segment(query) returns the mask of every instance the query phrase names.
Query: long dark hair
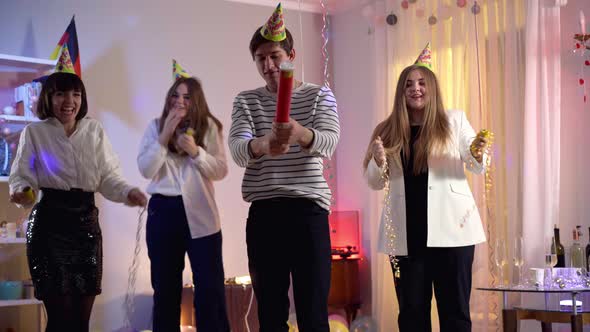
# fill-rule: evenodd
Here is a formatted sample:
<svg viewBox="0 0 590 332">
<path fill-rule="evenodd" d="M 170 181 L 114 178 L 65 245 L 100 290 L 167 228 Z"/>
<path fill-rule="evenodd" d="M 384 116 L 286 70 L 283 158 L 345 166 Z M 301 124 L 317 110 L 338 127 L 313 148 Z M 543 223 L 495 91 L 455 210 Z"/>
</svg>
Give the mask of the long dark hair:
<svg viewBox="0 0 590 332">
<path fill-rule="evenodd" d="M 52 98 L 53 94 L 60 91 L 64 92 L 69 91 L 76 91 L 81 93 L 81 103 L 79 112 L 76 116 L 76 120 L 79 120 L 83 118 L 87 115 L 88 109 L 87 99 L 85 87 L 81 79 L 76 74 L 62 72 L 58 72 L 50 75 L 43 84 L 36 110 L 37 117 L 42 120 L 51 117 L 55 117 L 52 107 Z"/>
<path fill-rule="evenodd" d="M 186 116 L 179 125 L 184 127 L 184 129 L 192 128 L 194 131 L 193 136 L 198 146 L 204 147 L 204 139 L 209 127 L 209 118 L 216 124 L 218 130 L 222 131 L 222 123 L 215 117 L 211 113 L 207 103 L 205 97 L 201 82 L 196 78 L 192 77 L 186 78 L 183 77 L 176 80 L 167 93 L 164 108 L 159 123 L 159 133 L 163 130 L 165 121 L 172 107 L 172 98 L 178 87 L 182 84 L 186 85 L 190 99 Z M 178 133 L 175 133 L 168 143 L 169 150 L 173 152 L 180 153 L 174 144 Z"/>
</svg>

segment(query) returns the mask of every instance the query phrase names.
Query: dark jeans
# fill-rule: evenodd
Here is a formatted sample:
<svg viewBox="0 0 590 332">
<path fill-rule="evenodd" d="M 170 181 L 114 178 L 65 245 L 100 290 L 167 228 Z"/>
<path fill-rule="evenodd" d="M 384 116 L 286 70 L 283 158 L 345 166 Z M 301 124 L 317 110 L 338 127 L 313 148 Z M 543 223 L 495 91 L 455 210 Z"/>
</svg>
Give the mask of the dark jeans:
<svg viewBox="0 0 590 332">
<path fill-rule="evenodd" d="M 290 274 L 293 281 L 293 292 L 299 332 L 329 332 L 327 302 L 330 285 L 331 267 L 331 255 L 328 216 L 328 212 L 309 199 L 298 198 L 276 198 L 253 202 L 250 208 L 246 230 L 246 234 L 249 268 L 258 305 L 258 314 L 260 325 L 260 332 L 288 332 L 289 298 Z"/>
<path fill-rule="evenodd" d="M 404 257 L 399 257 L 400 279 L 394 278 L 396 292 L 400 309 L 398 320 L 400 332 L 431 332 L 430 316 L 433 284 L 436 298 L 441 332 L 466 332 L 471 331 L 471 324 L 469 304 L 472 281 L 472 266 L 474 255 L 474 245 L 462 247 L 436 248 L 426 248 L 425 253 L 421 255 Z"/>
<path fill-rule="evenodd" d="M 169 332 L 180 331 L 180 311 L 182 287 L 182 274 L 184 267 L 184 257 L 188 252 L 195 288 L 194 304 L 198 332 L 229 332 L 229 325 L 226 310 L 224 282 L 224 274 L 222 258 L 222 237 L 221 232 L 200 238 L 192 239 L 190 233 L 181 196 L 173 197 L 168 197 L 156 194 L 152 196 L 149 203 L 146 233 L 148 253 L 151 263 L 151 280 L 154 291 L 153 332 Z"/>
</svg>

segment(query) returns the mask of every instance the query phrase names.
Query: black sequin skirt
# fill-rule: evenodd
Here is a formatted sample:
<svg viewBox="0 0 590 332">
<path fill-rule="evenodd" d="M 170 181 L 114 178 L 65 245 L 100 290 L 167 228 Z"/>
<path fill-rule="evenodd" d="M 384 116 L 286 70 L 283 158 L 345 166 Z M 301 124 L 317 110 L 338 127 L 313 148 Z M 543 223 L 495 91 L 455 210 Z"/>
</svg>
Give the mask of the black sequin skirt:
<svg viewBox="0 0 590 332">
<path fill-rule="evenodd" d="M 35 205 L 31 213 L 26 236 L 27 240 L 27 257 L 35 291 L 35 297 L 41 300 L 54 295 L 97 295 L 101 293 L 102 266 L 102 237 L 98 219 L 98 210 L 94 204 L 94 193 L 74 189 L 70 191 L 42 188 L 42 197 L 39 203 Z"/>
</svg>

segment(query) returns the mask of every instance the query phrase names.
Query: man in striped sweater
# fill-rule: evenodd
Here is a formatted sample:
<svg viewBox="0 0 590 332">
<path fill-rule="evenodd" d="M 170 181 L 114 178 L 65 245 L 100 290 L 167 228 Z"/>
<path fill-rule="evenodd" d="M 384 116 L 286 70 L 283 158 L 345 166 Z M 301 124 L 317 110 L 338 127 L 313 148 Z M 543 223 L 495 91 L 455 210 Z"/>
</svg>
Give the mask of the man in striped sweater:
<svg viewBox="0 0 590 332">
<path fill-rule="evenodd" d="M 339 138 L 339 124 L 335 97 L 329 88 L 295 80 L 293 86 L 290 119 L 289 123 L 278 125 L 273 121 L 276 109 L 280 62 L 293 60 L 295 56 L 292 35 L 285 29 L 285 39 L 278 41 L 269 40 L 262 35 L 263 27 L 257 29 L 250 43 L 250 50 L 259 73 L 266 82 L 264 87 L 239 93 L 234 101 L 229 141 L 230 150 L 233 158 L 238 165 L 246 168 L 242 186 L 243 199 L 251 204 L 247 221 L 246 234 L 249 269 L 258 305 L 258 313 L 261 332 L 271 332 L 288 331 L 289 300 L 288 295 L 291 275 L 293 282 L 293 291 L 299 331 L 329 332 L 327 301 L 330 286 L 331 254 L 328 218 L 331 198 L 331 192 L 323 176 L 323 159 L 331 156 L 335 149 Z"/>
</svg>

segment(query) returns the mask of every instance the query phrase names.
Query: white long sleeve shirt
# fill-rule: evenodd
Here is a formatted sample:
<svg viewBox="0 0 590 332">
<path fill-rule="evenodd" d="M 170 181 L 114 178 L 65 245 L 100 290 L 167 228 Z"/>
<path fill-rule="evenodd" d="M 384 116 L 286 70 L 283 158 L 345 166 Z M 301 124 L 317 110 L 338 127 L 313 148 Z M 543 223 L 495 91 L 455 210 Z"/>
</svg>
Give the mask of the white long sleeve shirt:
<svg viewBox="0 0 590 332">
<path fill-rule="evenodd" d="M 100 122 L 94 119 L 86 117 L 78 121 L 74 132 L 69 138 L 66 134 L 63 126 L 58 119 L 52 117 L 42 121 L 29 124 L 22 131 L 17 152 L 11 168 L 9 180 L 10 193 L 21 192 L 26 187 L 30 187 L 37 191 L 43 187 L 55 189 L 66 190 L 77 188 L 90 192 L 99 192 L 107 199 L 117 202 L 126 202 L 129 191 L 133 189 L 123 178 L 118 158 L 114 153 L 110 142 Z"/>
<path fill-rule="evenodd" d="M 154 119 L 149 125 L 142 139 L 137 161 L 140 172 L 144 177 L 152 180 L 147 189 L 148 194 L 159 194 L 167 196 L 182 196 L 190 231 L 192 238 L 198 238 L 213 234 L 221 230 L 218 209 L 214 197 L 214 189 L 212 181 L 222 179 L 228 174 L 227 162 L 223 144 L 223 136 L 213 121 L 209 120 L 209 128 L 204 139 L 205 148 L 198 146 L 199 153 L 195 158 L 185 155 L 174 153 L 159 143 L 158 119 Z"/>
</svg>

